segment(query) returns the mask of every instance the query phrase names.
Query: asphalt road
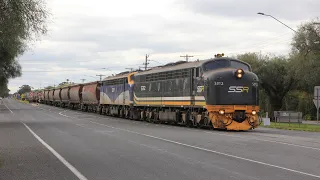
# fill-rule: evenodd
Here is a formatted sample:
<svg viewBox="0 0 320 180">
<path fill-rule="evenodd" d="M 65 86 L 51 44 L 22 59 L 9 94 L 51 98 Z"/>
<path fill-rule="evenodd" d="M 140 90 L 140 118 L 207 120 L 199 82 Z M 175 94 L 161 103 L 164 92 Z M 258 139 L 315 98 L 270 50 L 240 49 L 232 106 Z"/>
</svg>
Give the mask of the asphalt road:
<svg viewBox="0 0 320 180">
<path fill-rule="evenodd" d="M 29 104 L 23 104 L 14 100 L 4 99 L 0 107 L 0 179 L 9 180 L 13 179 L 40 180 L 63 179 L 124 180 L 128 179 L 133 180 L 151 179 L 176 180 L 241 179 L 245 180 L 268 179 L 277 180 L 284 179 L 297 180 L 320 179 L 320 133 L 313 133 L 260 128 L 249 132 L 236 132 L 214 131 L 148 123 L 121 119 L 76 111 L 70 111 L 65 109 L 42 105 L 37 106 Z"/>
</svg>

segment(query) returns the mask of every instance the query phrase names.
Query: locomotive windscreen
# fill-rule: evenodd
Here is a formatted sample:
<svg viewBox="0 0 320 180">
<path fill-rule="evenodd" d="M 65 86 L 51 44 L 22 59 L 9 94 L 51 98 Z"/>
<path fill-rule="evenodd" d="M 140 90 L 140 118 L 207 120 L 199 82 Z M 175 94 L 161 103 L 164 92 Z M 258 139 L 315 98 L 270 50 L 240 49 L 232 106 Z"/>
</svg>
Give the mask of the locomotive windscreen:
<svg viewBox="0 0 320 180">
<path fill-rule="evenodd" d="M 210 61 L 204 64 L 203 66 L 203 70 L 206 71 L 216 70 L 218 69 L 227 68 L 242 69 L 246 71 L 251 71 L 251 70 L 248 65 L 242 62 L 226 59 L 217 59 L 219 60 Z"/>
</svg>

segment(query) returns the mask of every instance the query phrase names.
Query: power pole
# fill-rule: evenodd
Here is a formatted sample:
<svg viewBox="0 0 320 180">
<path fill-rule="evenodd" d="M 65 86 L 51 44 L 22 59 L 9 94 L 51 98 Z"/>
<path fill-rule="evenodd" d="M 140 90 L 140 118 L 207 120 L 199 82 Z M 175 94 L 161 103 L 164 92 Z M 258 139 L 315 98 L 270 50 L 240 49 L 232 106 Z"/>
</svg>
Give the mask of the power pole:
<svg viewBox="0 0 320 180">
<path fill-rule="evenodd" d="M 130 70 L 130 72 L 134 72 L 133 71 L 134 68 L 124 68 Z"/>
<path fill-rule="evenodd" d="M 95 75 L 100 77 L 100 81 L 102 81 L 102 77 L 106 75 L 98 74 L 100 75 Z"/>
<path fill-rule="evenodd" d="M 142 64 L 145 65 L 145 70 L 147 70 L 147 66 L 148 66 L 150 60 L 148 60 L 149 56 L 150 55 L 146 54 L 145 61 L 146 62 Z"/>
<path fill-rule="evenodd" d="M 82 81 L 83 84 L 86 79 L 79 79 Z"/>
<path fill-rule="evenodd" d="M 190 56 L 187 54 L 184 56 L 179 56 L 182 57 L 186 58 L 186 61 L 188 61 L 189 57 L 193 57 L 195 56 Z"/>
</svg>

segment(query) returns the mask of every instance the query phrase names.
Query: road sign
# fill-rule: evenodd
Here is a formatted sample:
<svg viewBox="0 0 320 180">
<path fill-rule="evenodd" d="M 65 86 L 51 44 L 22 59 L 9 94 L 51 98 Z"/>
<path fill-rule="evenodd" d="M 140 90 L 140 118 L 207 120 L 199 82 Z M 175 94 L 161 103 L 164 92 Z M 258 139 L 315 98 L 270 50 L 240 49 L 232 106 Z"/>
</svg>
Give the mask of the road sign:
<svg viewBox="0 0 320 180">
<path fill-rule="evenodd" d="M 315 86 L 314 89 L 314 100 L 313 100 L 316 107 L 317 108 L 319 108 L 320 102 L 320 86 Z"/>
<path fill-rule="evenodd" d="M 317 122 L 319 118 L 319 112 L 320 98 L 320 86 L 315 86 L 314 89 L 314 97 L 313 101 L 317 109 Z"/>
</svg>

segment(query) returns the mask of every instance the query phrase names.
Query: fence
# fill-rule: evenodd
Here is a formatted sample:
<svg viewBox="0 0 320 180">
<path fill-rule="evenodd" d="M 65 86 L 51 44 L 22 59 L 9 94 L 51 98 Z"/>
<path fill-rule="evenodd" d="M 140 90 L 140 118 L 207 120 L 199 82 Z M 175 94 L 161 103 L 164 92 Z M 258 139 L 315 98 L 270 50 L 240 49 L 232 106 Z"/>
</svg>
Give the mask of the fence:
<svg viewBox="0 0 320 180">
<path fill-rule="evenodd" d="M 302 123 L 302 112 L 286 111 L 274 111 L 275 122 L 279 122 L 294 123 Z"/>
</svg>

